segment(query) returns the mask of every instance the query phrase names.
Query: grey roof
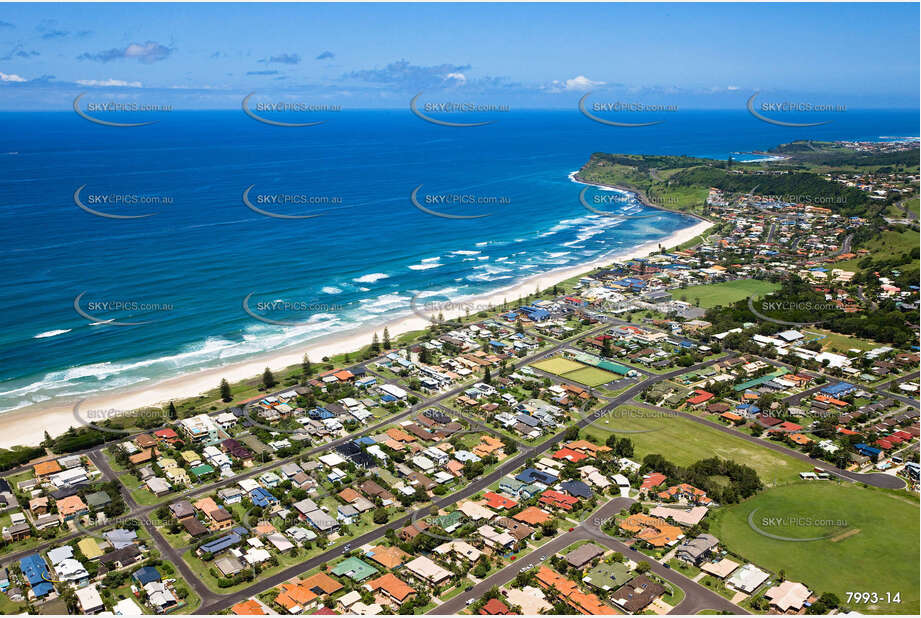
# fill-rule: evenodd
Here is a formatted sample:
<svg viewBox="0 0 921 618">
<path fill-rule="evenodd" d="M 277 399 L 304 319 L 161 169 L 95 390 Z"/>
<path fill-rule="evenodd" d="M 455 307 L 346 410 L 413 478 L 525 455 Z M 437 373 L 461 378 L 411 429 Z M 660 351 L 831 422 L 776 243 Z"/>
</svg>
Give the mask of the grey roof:
<svg viewBox="0 0 921 618">
<path fill-rule="evenodd" d="M 676 554 L 684 554 L 696 560 L 696 559 L 719 544 L 719 540 L 715 536 L 708 534 L 702 534 L 693 539 L 686 540 L 676 549 Z"/>
<path fill-rule="evenodd" d="M 570 552 L 564 556 L 565 560 L 571 565 L 577 568 L 580 568 L 595 559 L 603 555 L 606 550 L 593 543 L 587 543 Z"/>
</svg>

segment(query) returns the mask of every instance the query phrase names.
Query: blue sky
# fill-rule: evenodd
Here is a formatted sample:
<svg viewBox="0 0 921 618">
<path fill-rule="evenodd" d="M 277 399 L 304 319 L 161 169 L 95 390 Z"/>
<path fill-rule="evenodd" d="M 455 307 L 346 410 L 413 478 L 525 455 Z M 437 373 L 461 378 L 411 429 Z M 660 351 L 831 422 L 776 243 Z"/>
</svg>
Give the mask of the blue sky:
<svg viewBox="0 0 921 618">
<path fill-rule="evenodd" d="M 405 108 L 408 98 L 420 91 L 454 100 L 501 103 L 516 107 L 570 108 L 584 92 L 606 93 L 634 101 L 706 108 L 737 108 L 754 92 L 862 107 L 918 107 L 919 4 L 716 4 L 135 4 L 0 4 L 0 109 L 68 109 L 78 93 L 191 108 L 239 108 L 241 97 L 255 90 L 262 96 L 351 107 Z"/>
</svg>

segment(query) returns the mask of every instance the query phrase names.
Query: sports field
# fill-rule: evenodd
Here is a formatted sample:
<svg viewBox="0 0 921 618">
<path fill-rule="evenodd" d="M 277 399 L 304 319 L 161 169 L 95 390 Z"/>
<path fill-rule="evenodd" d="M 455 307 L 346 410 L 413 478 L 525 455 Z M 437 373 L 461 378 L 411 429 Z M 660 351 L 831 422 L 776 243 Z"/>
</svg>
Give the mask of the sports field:
<svg viewBox="0 0 921 618">
<path fill-rule="evenodd" d="M 635 450 L 634 461 L 640 461 L 648 454 L 659 454 L 675 464 L 685 466 L 700 460 L 716 456 L 750 466 L 756 470 L 765 485 L 798 481 L 798 472 L 812 470 L 811 466 L 806 463 L 694 421 L 678 416 L 664 416 L 658 412 L 630 406 L 620 406 L 611 413 L 600 418 L 586 428 L 587 435 L 596 437 L 595 442 L 604 443 L 609 433 L 628 438 L 633 442 Z"/>
<path fill-rule="evenodd" d="M 693 305 L 697 305 L 699 300 L 699 307 L 705 309 L 717 306 L 726 306 L 737 301 L 745 299 L 751 296 L 761 297 L 780 288 L 779 284 L 751 279 L 742 279 L 720 283 L 695 286 L 691 286 L 685 289 L 677 289 L 670 292 L 673 298 L 687 302 Z"/>
<path fill-rule="evenodd" d="M 828 482 L 801 482 L 767 490 L 740 504 L 720 509 L 711 516 L 710 532 L 719 538 L 728 549 L 775 573 L 783 570 L 787 579 L 801 582 L 815 592 L 833 592 L 845 604 L 848 592 L 875 592 L 885 598 L 885 592 L 901 594 L 901 603 L 849 604 L 851 610 L 862 613 L 919 614 L 919 508 L 916 500 L 846 483 Z M 772 535 L 801 540 L 795 541 L 775 539 L 755 531 L 753 527 Z"/>
<path fill-rule="evenodd" d="M 596 387 L 600 385 L 605 384 L 619 377 L 615 374 L 599 368 L 586 366 L 584 368 L 569 372 L 565 376 L 566 378 L 586 385 L 592 387 Z"/>
<path fill-rule="evenodd" d="M 586 365 L 570 360 L 558 357 L 532 363 L 531 366 L 540 370 L 557 375 L 562 375 L 568 372 L 578 370 L 586 367 Z"/>
<path fill-rule="evenodd" d="M 559 357 L 532 363 L 531 367 L 554 374 L 590 387 L 596 387 L 620 378 L 617 374 L 598 368 L 590 366 L 571 360 Z"/>
</svg>

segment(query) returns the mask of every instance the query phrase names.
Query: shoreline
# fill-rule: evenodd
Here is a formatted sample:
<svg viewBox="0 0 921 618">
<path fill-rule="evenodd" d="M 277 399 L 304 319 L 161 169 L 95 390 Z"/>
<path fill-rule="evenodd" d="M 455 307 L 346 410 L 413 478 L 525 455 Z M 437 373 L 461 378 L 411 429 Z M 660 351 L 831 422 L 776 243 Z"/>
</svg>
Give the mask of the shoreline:
<svg viewBox="0 0 921 618">
<path fill-rule="evenodd" d="M 324 357 L 356 351 L 369 343 L 373 334 L 388 328 L 391 338 L 395 339 L 406 332 L 424 329 L 430 321 L 416 314 L 411 306 L 411 313 L 378 324 L 359 326 L 351 331 L 326 335 L 309 342 L 294 345 L 224 366 L 191 372 L 152 384 L 113 390 L 82 400 L 81 408 L 127 410 L 164 405 L 170 401 L 195 397 L 216 387 L 223 377 L 232 383 L 259 376 L 267 365 L 276 372 L 290 366 L 300 364 L 306 352 L 315 364 Z M 645 256 L 661 247 L 667 248 L 678 246 L 699 235 L 715 224 L 702 217 L 649 204 L 645 194 L 628 188 L 608 187 L 620 191 L 634 193 L 646 206 L 689 216 L 699 221 L 694 225 L 680 229 L 661 239 L 647 242 L 633 249 L 621 250 L 580 265 L 557 269 L 528 277 L 506 288 L 480 294 L 435 302 L 446 309 L 441 311 L 446 319 L 464 316 L 466 307 L 474 306 L 471 313 L 532 293 L 537 288 L 544 290 L 566 280 L 614 262 Z M 56 437 L 77 424 L 72 408 L 81 399 L 75 398 L 65 401 L 45 402 L 0 414 L 4 437 L 0 437 L 0 449 L 15 446 L 37 445 L 43 440 L 45 431 Z"/>
<path fill-rule="evenodd" d="M 693 218 L 701 222 L 713 223 L 707 219 L 700 215 L 670 208 L 656 204 L 649 198 L 644 190 L 637 187 L 622 185 L 610 185 L 588 181 L 578 177 L 580 171 L 574 171 L 569 176 L 570 180 L 575 183 L 614 190 L 619 192 L 632 193 L 643 206 Z"/>
</svg>

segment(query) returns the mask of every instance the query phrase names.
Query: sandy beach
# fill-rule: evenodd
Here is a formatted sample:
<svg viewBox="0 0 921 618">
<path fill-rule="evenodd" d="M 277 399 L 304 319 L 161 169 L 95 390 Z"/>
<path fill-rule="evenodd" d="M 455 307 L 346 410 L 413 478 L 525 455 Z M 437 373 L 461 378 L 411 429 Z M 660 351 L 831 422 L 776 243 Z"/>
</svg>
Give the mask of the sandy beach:
<svg viewBox="0 0 921 618">
<path fill-rule="evenodd" d="M 275 371 L 300 363 L 305 353 L 316 363 L 324 357 L 356 350 L 369 343 L 374 332 L 381 333 L 386 325 L 392 338 L 409 331 L 424 329 L 429 321 L 415 313 L 378 324 L 360 327 L 349 333 L 341 333 L 254 357 L 243 362 L 187 374 L 142 387 L 110 391 L 85 400 L 80 409 L 130 410 L 194 396 L 216 387 L 224 377 L 231 383 L 261 374 L 266 365 Z M 440 311 L 446 319 L 463 315 L 469 306 L 472 313 L 487 307 L 515 301 L 521 296 L 545 289 L 565 280 L 615 261 L 645 256 L 659 247 L 675 247 L 699 235 L 712 226 L 711 222 L 701 220 L 695 225 L 678 231 L 667 237 L 578 266 L 555 270 L 523 280 L 507 288 L 478 296 L 439 302 L 434 307 L 421 298 L 417 311 L 431 315 Z M 4 430 L 0 440 L 0 447 L 7 448 L 17 445 L 37 444 L 42 441 L 45 431 L 55 436 L 78 424 L 73 411 L 76 400 L 58 400 L 28 407 L 2 414 L 0 421 Z"/>
</svg>

